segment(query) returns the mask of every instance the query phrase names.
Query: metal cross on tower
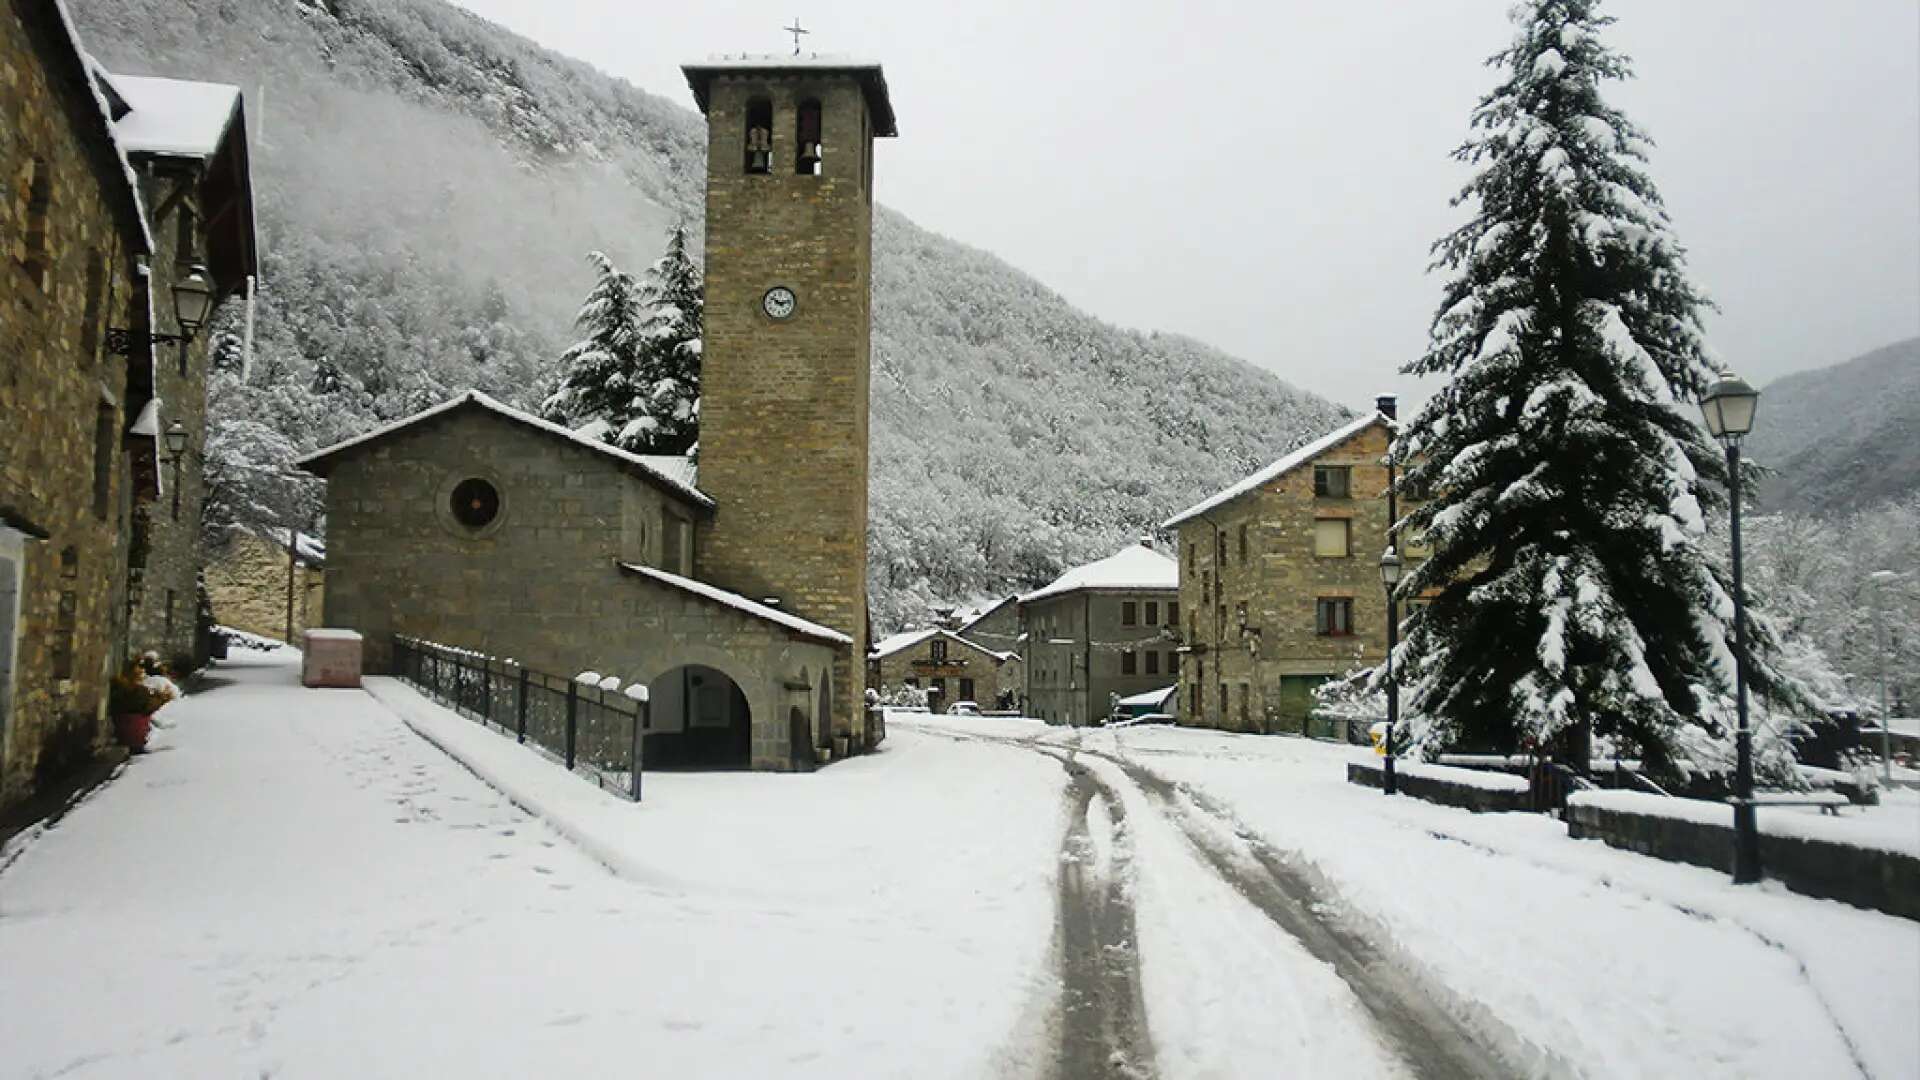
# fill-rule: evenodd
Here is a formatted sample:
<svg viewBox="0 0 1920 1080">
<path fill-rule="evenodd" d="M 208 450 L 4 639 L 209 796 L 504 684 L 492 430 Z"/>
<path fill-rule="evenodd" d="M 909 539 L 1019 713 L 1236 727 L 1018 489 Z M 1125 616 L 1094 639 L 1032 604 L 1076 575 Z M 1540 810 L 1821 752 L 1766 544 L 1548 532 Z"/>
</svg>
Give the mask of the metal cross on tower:
<svg viewBox="0 0 1920 1080">
<path fill-rule="evenodd" d="M 796 16 L 791 26 L 781 28 L 794 35 L 794 55 L 799 56 L 801 52 L 800 41 L 800 36 L 811 32 L 804 29 Z"/>
</svg>

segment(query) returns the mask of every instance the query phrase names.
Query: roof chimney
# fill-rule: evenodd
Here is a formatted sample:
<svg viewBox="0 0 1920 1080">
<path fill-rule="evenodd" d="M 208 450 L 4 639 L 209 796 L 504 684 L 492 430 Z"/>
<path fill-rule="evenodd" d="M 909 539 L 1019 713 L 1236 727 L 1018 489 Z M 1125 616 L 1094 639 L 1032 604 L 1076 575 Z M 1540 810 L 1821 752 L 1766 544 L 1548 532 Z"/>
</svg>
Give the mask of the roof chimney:
<svg viewBox="0 0 1920 1080">
<path fill-rule="evenodd" d="M 1379 413 L 1390 420 L 1397 420 L 1397 397 L 1392 394 L 1384 394 L 1376 397 L 1376 408 Z"/>
<path fill-rule="evenodd" d="M 1154 548 L 1152 535 L 1142 535 L 1139 539 L 1139 545 L 1145 548 L 1152 549 Z"/>
</svg>

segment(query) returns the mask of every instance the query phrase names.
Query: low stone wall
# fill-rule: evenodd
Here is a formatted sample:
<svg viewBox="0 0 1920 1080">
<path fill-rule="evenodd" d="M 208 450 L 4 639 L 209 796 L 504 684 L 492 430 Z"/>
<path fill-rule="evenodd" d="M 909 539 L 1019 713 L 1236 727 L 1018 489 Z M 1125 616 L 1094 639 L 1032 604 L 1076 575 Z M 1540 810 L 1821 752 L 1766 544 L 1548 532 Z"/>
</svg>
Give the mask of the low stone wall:
<svg viewBox="0 0 1920 1080">
<path fill-rule="evenodd" d="M 1399 793 L 1431 802 L 1466 809 L 1476 813 L 1526 811 L 1531 808 L 1528 790 L 1505 790 L 1481 786 L 1436 775 L 1434 767 L 1405 763 L 1396 763 L 1396 788 Z M 1379 789 L 1384 787 L 1384 767 L 1373 762 L 1351 762 L 1348 766 L 1349 783 Z"/>
<path fill-rule="evenodd" d="M 1920 859 L 1903 853 L 1804 838 L 1763 833 L 1759 836 L 1763 872 L 1797 893 L 1838 901 L 1920 921 Z M 1598 838 L 1613 846 L 1659 858 L 1731 873 L 1734 841 L 1729 808 L 1727 824 L 1714 824 L 1585 804 L 1576 799 L 1565 810 L 1570 836 Z"/>
</svg>

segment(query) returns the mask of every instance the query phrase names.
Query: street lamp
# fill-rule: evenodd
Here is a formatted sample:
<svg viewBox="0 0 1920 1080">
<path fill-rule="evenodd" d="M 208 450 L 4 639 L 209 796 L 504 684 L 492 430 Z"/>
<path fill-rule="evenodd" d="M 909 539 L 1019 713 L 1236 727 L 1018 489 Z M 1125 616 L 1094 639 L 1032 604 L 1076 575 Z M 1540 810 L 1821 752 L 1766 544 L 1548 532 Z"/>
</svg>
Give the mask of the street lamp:
<svg viewBox="0 0 1920 1080">
<path fill-rule="evenodd" d="M 1876 641 L 1881 679 L 1881 716 L 1883 767 L 1883 778 L 1891 785 L 1891 749 L 1890 730 L 1892 716 L 1890 690 L 1890 645 L 1886 625 L 1886 589 L 1902 575 L 1894 571 L 1884 569 L 1870 573 L 1867 577 L 1877 585 L 1877 626 Z"/>
<path fill-rule="evenodd" d="M 168 460 L 172 468 L 172 506 L 171 513 L 174 520 L 178 520 L 180 507 L 180 464 L 186 450 L 189 439 L 189 434 L 181 422 L 175 421 L 165 433 L 164 440 L 168 453 Z"/>
<path fill-rule="evenodd" d="M 1707 430 L 1726 448 L 1731 504 L 1731 546 L 1735 616 L 1735 671 L 1737 722 L 1735 795 L 1733 801 L 1735 838 L 1733 880 L 1737 883 L 1754 883 L 1761 879 L 1760 853 L 1753 799 L 1752 753 L 1745 678 L 1747 664 L 1741 534 L 1740 443 L 1752 429 L 1760 392 L 1727 369 L 1700 399 Z"/>
<path fill-rule="evenodd" d="M 215 295 L 205 267 L 195 264 L 187 276 L 172 287 L 175 318 L 180 330 L 178 335 L 155 332 L 146 333 L 145 338 L 153 344 L 177 343 L 182 347 L 184 364 L 184 350 L 205 323 L 214 303 Z M 114 353 L 125 357 L 131 353 L 134 337 L 130 329 L 109 326 L 107 330 L 107 348 Z"/>
<path fill-rule="evenodd" d="M 1387 638 L 1386 675 L 1388 688 L 1383 789 L 1385 794 L 1392 795 L 1397 789 L 1395 768 L 1394 731 L 1397 721 L 1399 693 L 1393 666 L 1393 653 L 1397 645 L 1397 608 L 1396 589 L 1404 569 L 1402 560 L 1394 548 L 1389 546 L 1380 560 L 1380 573 L 1387 600 Z"/>
</svg>

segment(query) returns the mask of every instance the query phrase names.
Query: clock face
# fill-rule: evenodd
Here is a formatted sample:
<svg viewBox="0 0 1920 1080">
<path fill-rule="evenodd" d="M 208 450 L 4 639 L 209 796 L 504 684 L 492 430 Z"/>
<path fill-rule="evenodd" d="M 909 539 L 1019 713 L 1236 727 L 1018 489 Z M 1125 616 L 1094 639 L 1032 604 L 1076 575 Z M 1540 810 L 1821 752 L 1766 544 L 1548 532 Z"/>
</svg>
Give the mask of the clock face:
<svg viewBox="0 0 1920 1080">
<path fill-rule="evenodd" d="M 776 286 L 766 292 L 763 298 L 763 309 L 767 315 L 775 319 L 787 319 L 794 313 L 796 305 L 795 295 L 791 289 L 783 286 Z"/>
</svg>

